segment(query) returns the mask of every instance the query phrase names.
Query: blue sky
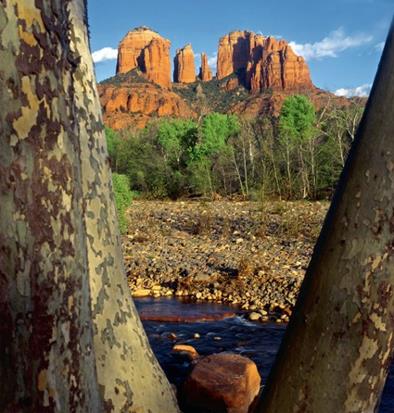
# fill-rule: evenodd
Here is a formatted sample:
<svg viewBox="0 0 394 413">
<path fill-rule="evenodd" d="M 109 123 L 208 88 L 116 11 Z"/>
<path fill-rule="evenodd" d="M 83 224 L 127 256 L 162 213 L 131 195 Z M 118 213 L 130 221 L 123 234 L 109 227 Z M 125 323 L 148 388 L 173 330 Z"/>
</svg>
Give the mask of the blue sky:
<svg viewBox="0 0 394 413">
<path fill-rule="evenodd" d="M 249 0 L 245 1 L 225 0 L 153 0 L 145 1 L 117 0 L 111 1 L 89 0 L 88 4 L 92 51 L 96 62 L 96 74 L 99 81 L 114 75 L 116 64 L 116 49 L 119 42 L 128 31 L 137 26 L 146 25 L 157 31 L 172 42 L 172 52 L 190 42 L 196 54 L 205 50 L 213 66 L 219 37 L 233 30 L 240 29 L 281 37 L 291 42 L 295 50 L 307 59 L 315 86 L 345 95 L 355 94 L 360 95 L 367 94 L 374 77 L 381 53 L 383 44 L 394 12 L 394 0 Z"/>
</svg>

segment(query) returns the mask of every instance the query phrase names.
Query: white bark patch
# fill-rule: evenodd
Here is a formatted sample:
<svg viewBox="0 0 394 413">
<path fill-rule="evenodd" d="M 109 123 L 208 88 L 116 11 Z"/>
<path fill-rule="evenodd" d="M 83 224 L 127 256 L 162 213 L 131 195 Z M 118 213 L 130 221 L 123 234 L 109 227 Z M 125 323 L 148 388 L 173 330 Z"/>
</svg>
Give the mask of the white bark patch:
<svg viewBox="0 0 394 413">
<path fill-rule="evenodd" d="M 18 119 L 14 120 L 13 127 L 17 134 L 17 139 L 11 142 L 17 144 L 18 139 L 25 139 L 33 126 L 36 124 L 37 115 L 39 106 L 39 102 L 35 94 L 32 90 L 31 85 L 31 81 L 29 77 L 26 76 L 22 78 L 22 92 L 25 93 L 27 99 L 30 104 L 21 108 L 22 114 Z"/>
<path fill-rule="evenodd" d="M 368 371 L 365 366 L 365 361 L 372 359 L 376 355 L 379 350 L 379 346 L 377 340 L 374 340 L 364 335 L 359 351 L 359 356 L 353 365 L 348 377 L 349 378 L 348 382 L 350 387 L 350 391 L 345 402 L 345 411 L 349 413 L 356 413 L 362 411 L 366 413 L 368 412 L 364 408 L 364 400 L 360 400 L 358 384 L 362 383 L 368 376 Z"/>
</svg>

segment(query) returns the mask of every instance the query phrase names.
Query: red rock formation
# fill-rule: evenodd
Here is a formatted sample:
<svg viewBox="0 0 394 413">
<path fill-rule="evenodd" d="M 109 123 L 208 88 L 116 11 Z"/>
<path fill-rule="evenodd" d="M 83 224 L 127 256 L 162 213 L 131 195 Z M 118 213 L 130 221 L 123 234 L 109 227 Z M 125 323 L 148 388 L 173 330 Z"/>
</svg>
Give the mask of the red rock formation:
<svg viewBox="0 0 394 413">
<path fill-rule="evenodd" d="M 184 48 L 177 50 L 176 55 L 174 59 L 174 82 L 181 83 L 192 83 L 196 81 L 195 59 L 191 44 L 187 44 Z"/>
<path fill-rule="evenodd" d="M 221 353 L 208 356 L 198 360 L 196 365 L 185 383 L 182 395 L 186 405 L 199 410 L 206 411 L 224 412 L 233 413 L 247 413 L 251 404 L 260 391 L 260 387 L 261 379 L 256 366 L 254 362 L 247 358 L 239 355 L 228 353 Z"/>
<path fill-rule="evenodd" d="M 253 93 L 259 92 L 268 88 L 274 89 L 291 90 L 309 89 L 314 88 L 311 80 L 308 66 L 303 58 L 295 54 L 287 42 L 283 40 L 278 41 L 269 36 L 264 42 L 263 51 L 260 59 L 254 62 L 249 66 L 250 72 L 250 86 Z"/>
<path fill-rule="evenodd" d="M 219 42 L 218 59 L 218 79 L 221 79 L 234 73 L 243 74 L 238 71 L 244 69 L 244 77 L 242 80 L 245 86 L 255 92 L 259 92 L 265 89 L 270 88 L 293 90 L 313 87 L 309 72 L 308 66 L 302 57 L 296 55 L 285 40 L 278 41 L 271 37 L 266 37 L 250 32 L 244 31 L 242 32 L 233 32 L 221 38 Z"/>
<path fill-rule="evenodd" d="M 99 85 L 100 94 L 106 125 L 118 129 L 132 126 L 139 128 L 144 127 L 152 118 L 167 117 L 195 118 L 200 111 L 204 101 L 204 113 L 215 111 L 233 113 L 250 118 L 264 115 L 277 116 L 286 97 L 295 93 L 302 93 L 309 96 L 317 109 L 331 102 L 337 106 L 346 106 L 348 101 L 318 89 L 313 86 L 307 65 L 303 58 L 296 55 L 287 42 L 245 31 L 231 33 L 220 39 L 218 55 L 218 75 L 221 79 L 236 72 L 238 73 L 209 87 L 201 83 L 196 87 L 187 83 L 195 80 L 194 59 L 191 47 L 186 47 L 177 53 L 178 63 L 177 80 L 183 83 L 172 84 L 172 91 L 167 89 L 171 87 L 170 78 L 170 59 L 169 54 L 170 42 L 152 30 L 142 27 L 129 32 L 119 45 L 118 74 L 113 80 L 108 80 Z M 199 77 L 204 81 L 210 81 L 212 74 L 209 69 L 207 56 L 202 54 L 202 65 Z M 253 91 L 252 95 L 248 94 L 248 90 Z"/>
<path fill-rule="evenodd" d="M 201 65 L 200 70 L 199 77 L 203 82 L 212 80 L 213 76 L 212 77 L 212 72 L 209 66 L 208 62 L 208 58 L 206 54 L 207 53 L 201 53 Z"/>
<path fill-rule="evenodd" d="M 188 104 L 178 95 L 168 90 L 160 88 L 150 83 L 125 83 L 121 84 L 102 84 L 98 85 L 99 94 L 104 116 L 104 121 L 106 125 L 114 129 L 121 129 L 132 126 L 138 128 L 143 128 L 151 119 L 163 117 L 194 118 L 195 114 Z"/>
<path fill-rule="evenodd" d="M 168 40 L 155 38 L 151 42 L 144 50 L 143 56 L 144 58 L 144 70 L 148 79 L 161 86 L 169 88 L 171 87 L 171 80 L 170 47 L 170 43 Z"/>
<path fill-rule="evenodd" d="M 219 41 L 217 69 L 217 78 L 220 80 L 238 71 L 238 69 L 246 68 L 250 58 L 250 49 L 251 41 L 250 37 L 255 35 L 253 33 L 246 31 L 235 31 L 222 37 Z"/>
<path fill-rule="evenodd" d="M 141 72 L 145 74 L 148 79 L 161 86 L 168 88 L 171 86 L 170 41 L 162 37 L 157 33 L 145 27 L 141 27 L 128 32 L 119 45 L 118 51 L 117 74 L 125 73 L 137 68 L 141 70 Z"/>
</svg>

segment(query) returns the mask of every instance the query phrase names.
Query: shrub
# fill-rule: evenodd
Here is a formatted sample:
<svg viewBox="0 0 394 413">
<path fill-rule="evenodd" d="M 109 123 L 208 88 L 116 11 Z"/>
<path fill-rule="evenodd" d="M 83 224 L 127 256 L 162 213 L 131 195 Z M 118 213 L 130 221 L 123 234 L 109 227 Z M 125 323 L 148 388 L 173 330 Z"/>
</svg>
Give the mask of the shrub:
<svg viewBox="0 0 394 413">
<path fill-rule="evenodd" d="M 127 230 L 128 225 L 128 221 L 126 215 L 126 209 L 130 206 L 132 199 L 132 193 L 130 189 L 130 185 L 128 177 L 125 175 L 113 173 L 112 178 L 113 184 L 113 188 L 115 199 L 115 203 L 117 211 L 119 227 L 121 234 L 124 234 Z"/>
</svg>

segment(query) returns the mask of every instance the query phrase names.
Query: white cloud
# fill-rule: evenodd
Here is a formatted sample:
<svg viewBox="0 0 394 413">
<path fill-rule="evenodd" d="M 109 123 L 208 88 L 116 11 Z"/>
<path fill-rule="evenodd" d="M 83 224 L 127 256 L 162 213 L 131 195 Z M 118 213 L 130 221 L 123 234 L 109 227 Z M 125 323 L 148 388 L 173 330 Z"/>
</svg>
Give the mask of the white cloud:
<svg viewBox="0 0 394 413">
<path fill-rule="evenodd" d="M 380 42 L 375 45 L 375 49 L 379 52 L 382 52 L 384 48 L 385 44 L 385 42 Z"/>
<path fill-rule="evenodd" d="M 368 97 L 371 90 L 371 84 L 363 84 L 363 85 L 353 88 L 342 88 L 338 89 L 333 93 L 337 96 L 348 97 L 346 98 L 353 97 Z"/>
<path fill-rule="evenodd" d="M 214 53 L 208 56 L 208 64 L 211 68 L 212 69 L 216 70 L 217 64 L 217 52 L 214 52 Z"/>
<path fill-rule="evenodd" d="M 118 54 L 118 50 L 110 47 L 105 47 L 92 53 L 92 55 L 94 63 L 97 63 L 109 60 L 113 60 L 117 59 Z"/>
<path fill-rule="evenodd" d="M 337 57 L 339 53 L 348 49 L 364 45 L 372 41 L 373 37 L 365 34 L 347 35 L 343 29 L 344 28 L 339 28 L 331 33 L 320 41 L 312 43 L 299 44 L 293 41 L 290 44 L 294 51 L 308 60 L 319 59 L 326 57 Z"/>
</svg>

